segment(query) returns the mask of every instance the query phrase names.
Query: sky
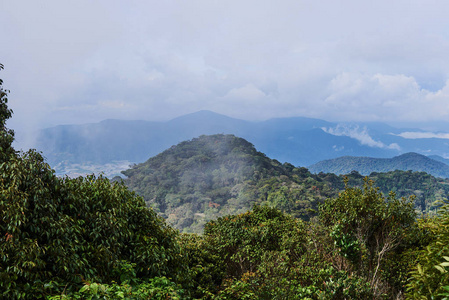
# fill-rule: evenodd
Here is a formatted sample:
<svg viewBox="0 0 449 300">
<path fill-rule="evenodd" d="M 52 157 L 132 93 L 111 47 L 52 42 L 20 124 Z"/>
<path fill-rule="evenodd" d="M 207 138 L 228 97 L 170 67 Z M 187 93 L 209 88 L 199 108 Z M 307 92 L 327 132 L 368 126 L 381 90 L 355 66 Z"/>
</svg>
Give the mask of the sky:
<svg viewBox="0 0 449 300">
<path fill-rule="evenodd" d="M 301 116 L 336 121 L 424 122 L 449 121 L 449 0 L 381 0 L 373 1 L 341 0 L 319 1 L 314 0 L 250 1 L 181 0 L 147 1 L 27 0 L 0 0 L 0 62 L 6 67 L 0 74 L 6 88 L 10 90 L 9 105 L 15 112 L 8 126 L 24 136 L 37 129 L 62 124 L 77 124 L 97 122 L 106 119 L 133 119 L 163 121 L 200 110 L 209 110 L 229 116 L 247 120 L 265 120 L 270 118 Z"/>
</svg>

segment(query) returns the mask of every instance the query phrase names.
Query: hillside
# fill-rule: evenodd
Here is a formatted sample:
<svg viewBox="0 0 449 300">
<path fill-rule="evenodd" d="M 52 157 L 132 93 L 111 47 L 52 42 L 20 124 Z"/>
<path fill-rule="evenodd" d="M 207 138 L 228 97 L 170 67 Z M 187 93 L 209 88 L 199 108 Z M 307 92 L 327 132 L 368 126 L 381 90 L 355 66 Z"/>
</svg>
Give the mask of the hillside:
<svg viewBox="0 0 449 300">
<path fill-rule="evenodd" d="M 206 222 L 225 215 L 242 213 L 248 210 L 255 204 L 267 204 L 306 220 L 315 215 L 316 207 L 327 198 L 334 197 L 344 189 L 343 176 L 324 173 L 313 175 L 305 168 L 299 168 L 287 163 L 282 164 L 276 160 L 268 158 L 265 154 L 258 152 L 252 144 L 245 140 L 231 135 L 204 136 L 183 142 L 166 150 L 154 157 L 123 172 L 128 177 L 124 183 L 143 197 L 147 204 L 155 209 L 175 227 L 186 232 L 200 232 Z M 392 189 L 400 197 L 415 194 L 418 199 L 416 207 L 425 211 L 431 209 L 434 201 L 447 199 L 449 191 L 449 181 L 436 178 L 423 172 L 400 172 L 394 172 L 373 174 L 372 179 L 379 181 L 382 192 L 387 193 Z M 355 171 L 348 175 L 350 186 L 363 186 L 363 176 Z"/>
<path fill-rule="evenodd" d="M 425 172 L 437 177 L 449 178 L 449 166 L 442 162 L 420 154 L 414 153 L 407 153 L 402 155 L 387 159 L 388 158 L 356 157 L 350 156 L 340 157 L 335 159 L 325 160 L 312 165 L 307 168 L 313 173 L 317 173 L 322 172 L 340 174 L 347 174 L 354 170 L 363 175 L 368 175 L 374 172 L 387 172 L 397 170 L 401 170 L 405 171 L 409 170 Z"/>
<path fill-rule="evenodd" d="M 383 158 L 389 158 L 408 152 L 414 152 L 430 155 L 448 156 L 446 139 L 404 138 L 401 133 L 412 134 L 420 129 L 400 129 L 380 123 L 335 123 L 317 119 L 301 117 L 281 118 L 253 122 L 232 118 L 209 111 L 200 111 L 170 120 L 160 122 L 127 120 L 106 120 L 98 123 L 79 125 L 63 125 L 45 129 L 37 132 L 34 148 L 42 152 L 58 175 L 71 174 L 75 176 L 84 173 L 100 172 L 107 168 L 107 175 L 117 174 L 116 170 L 123 170 L 123 162 L 136 163 L 142 162 L 175 144 L 203 135 L 220 134 L 231 134 L 244 138 L 256 146 L 258 150 L 279 161 L 292 163 L 296 166 L 307 166 L 326 159 L 331 159 L 343 156 L 363 156 Z"/>
<path fill-rule="evenodd" d="M 429 155 L 428 157 L 434 160 L 445 163 L 445 164 L 449 165 L 449 159 L 441 157 L 442 156 L 436 155 Z"/>
<path fill-rule="evenodd" d="M 144 197 L 145 201 L 178 229 L 190 228 L 198 232 L 207 221 L 226 215 L 242 213 L 248 210 L 255 204 L 270 204 L 290 213 L 297 217 L 308 218 L 310 209 L 316 209 L 318 203 L 333 195 L 341 188 L 341 181 L 335 176 L 331 176 L 338 185 L 334 187 L 330 182 L 325 184 L 315 176 L 311 174 L 304 168 L 296 168 L 289 164 L 282 164 L 257 151 L 252 144 L 243 139 L 230 135 L 203 136 L 181 143 L 142 163 L 122 173 L 128 177 L 125 181 L 126 185 Z"/>
</svg>

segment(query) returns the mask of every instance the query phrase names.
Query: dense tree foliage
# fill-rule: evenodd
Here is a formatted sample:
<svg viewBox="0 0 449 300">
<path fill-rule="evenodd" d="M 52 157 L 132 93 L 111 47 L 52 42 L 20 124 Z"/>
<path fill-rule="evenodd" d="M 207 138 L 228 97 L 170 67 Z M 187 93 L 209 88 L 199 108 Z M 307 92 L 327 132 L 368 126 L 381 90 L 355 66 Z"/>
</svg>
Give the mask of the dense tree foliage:
<svg viewBox="0 0 449 300">
<path fill-rule="evenodd" d="M 385 289 L 382 279 L 382 273 L 387 271 L 385 267 L 387 257 L 398 248 L 403 244 L 408 232 L 413 230 L 416 215 L 414 211 L 413 201 L 405 198 L 397 198 L 393 192 L 386 198 L 373 186 L 373 182 L 365 178 L 365 184 L 363 188 L 347 188 L 335 199 L 328 199 L 320 208 L 320 218 L 323 225 L 331 229 L 331 235 L 341 254 L 351 262 L 354 272 L 360 276 L 365 277 L 370 283 L 371 287 L 378 295 Z"/>
<path fill-rule="evenodd" d="M 6 122 L 12 115 L 12 110 L 7 106 L 8 100 L 8 96 L 9 90 L 3 88 L 3 81 L 4 80 L 0 79 L 0 162 L 3 162 L 9 158 L 13 154 L 14 150 L 11 146 L 14 139 L 14 132 L 6 127 Z M 5 67 L 0 63 L 0 72 Z"/>
<path fill-rule="evenodd" d="M 373 172 L 390 172 L 396 170 L 401 170 L 405 171 L 410 170 L 425 172 L 437 177 L 449 178 L 449 166 L 441 156 L 437 160 L 418 153 L 410 152 L 391 158 L 358 157 L 352 156 L 345 156 L 333 159 L 321 161 L 313 165 L 309 166 L 310 171 L 314 173 L 322 172 L 326 173 L 347 174 L 354 170 L 355 170 L 363 175 L 369 175 Z"/>
<path fill-rule="evenodd" d="M 255 205 L 270 205 L 290 214 L 295 217 L 307 220 L 316 215 L 317 207 L 327 198 L 334 198 L 345 188 L 344 177 L 326 173 L 312 174 L 305 168 L 297 167 L 287 163 L 282 164 L 275 160 L 270 159 L 255 149 L 253 145 L 243 139 L 230 135 L 204 136 L 178 144 L 145 162 L 123 172 L 127 177 L 125 184 L 144 198 L 147 204 L 152 207 L 175 227 L 183 231 L 201 233 L 204 225 L 209 221 L 226 215 L 243 213 Z M 370 177 L 385 195 L 393 191 L 400 197 L 416 196 L 415 207 L 424 212 L 434 211 L 438 206 L 434 201 L 447 199 L 449 192 L 449 180 L 434 177 L 423 172 L 396 171 L 387 173 L 373 173 Z M 351 172 L 347 177 L 350 186 L 362 187 L 364 177 L 357 172 Z"/>
<path fill-rule="evenodd" d="M 394 172 L 382 173 L 373 173 L 368 177 L 373 180 L 376 186 L 384 193 L 392 191 L 399 197 L 407 197 L 411 195 L 415 196 L 415 207 L 422 212 L 430 214 L 435 213 L 437 208 L 441 207 L 441 203 L 448 200 L 449 190 L 449 180 L 447 179 L 437 178 L 424 172 L 400 171 L 392 171 Z"/>
<path fill-rule="evenodd" d="M 194 293 L 195 297 L 210 299 L 364 299 L 373 297 L 373 293 L 369 284 L 364 278 L 349 272 L 343 268 L 345 258 L 340 255 L 325 228 L 314 222 L 309 223 L 295 219 L 275 208 L 255 206 L 253 210 L 239 215 L 233 215 L 220 218 L 207 224 L 203 236 L 195 236 L 195 248 L 190 244 L 188 252 L 189 264 L 197 270 L 207 270 L 207 272 L 196 272 L 195 284 L 198 288 Z"/>
<path fill-rule="evenodd" d="M 393 193 L 386 197 L 375 188 L 369 180 L 365 178 L 365 185 L 361 188 L 346 188 L 338 197 L 327 200 L 319 209 L 319 218 L 306 222 L 293 218 L 277 209 L 264 206 L 255 206 L 254 209 L 243 214 L 221 217 L 206 224 L 203 236 L 185 235 L 184 242 L 190 268 L 195 274 L 193 294 L 199 298 L 222 299 L 394 299 L 401 298 L 414 260 L 419 252 L 431 241 L 428 231 L 422 230 L 416 226 L 412 200 L 402 198 L 398 200 Z"/>
<path fill-rule="evenodd" d="M 7 92 L 1 88 L 0 187 L 0 295 L 1 299 L 36 299 L 49 295 L 76 291 L 83 285 L 93 281 L 108 284 L 113 282 L 120 283 L 127 280 L 123 270 L 131 266 L 133 275 L 141 280 L 164 276 L 169 277 L 176 283 L 184 279 L 186 271 L 183 266 L 181 249 L 177 240 L 177 232 L 170 227 L 152 210 L 147 208 L 142 198 L 137 196 L 120 183 L 112 183 L 106 178 L 92 176 L 74 179 L 56 177 L 41 155 L 33 150 L 23 153 L 18 153 L 12 148 L 13 134 L 4 124 L 12 112 L 7 106 Z"/>
<path fill-rule="evenodd" d="M 180 227 L 184 224 L 205 224 L 203 235 L 181 234 L 170 226 L 138 196 L 121 182 L 112 182 L 103 177 L 88 176 L 71 179 L 56 177 L 41 155 L 33 150 L 23 153 L 16 152 L 11 145 L 14 138 L 13 132 L 6 128 L 6 122 L 13 112 L 7 107 L 7 93 L 0 80 L 0 299 L 7 299 L 349 299 L 445 299 L 449 294 L 449 207 L 447 203 L 447 183 L 424 173 L 395 171 L 385 174 L 371 174 L 382 188 L 377 188 L 371 180 L 354 171 L 344 179 L 332 174 L 311 175 L 307 169 L 269 159 L 244 140 L 231 136 L 218 135 L 200 138 L 173 148 L 126 172 L 129 177 L 127 183 L 142 191 L 150 204 Z M 439 209 L 437 213 L 418 220 L 412 198 L 418 198 L 425 213 L 430 205 Z M 386 198 L 380 190 L 389 188 L 393 191 Z M 395 192 L 401 195 L 414 195 L 411 199 L 397 198 Z M 434 201 L 446 201 L 446 204 L 432 205 Z"/>
<path fill-rule="evenodd" d="M 169 276 L 175 278 L 182 273 L 181 251 L 176 241 L 176 234 L 155 212 L 145 207 L 143 200 L 118 183 L 112 185 L 107 179 L 91 177 L 72 179 L 60 179 L 54 176 L 39 154 L 32 151 L 0 165 L 1 182 L 0 217 L 0 228 L 3 241 L 0 247 L 2 258 L 0 262 L 0 287 L 6 295 L 19 295 L 26 292 L 34 297 L 57 291 L 59 287 L 74 288 L 86 281 L 111 282 L 120 282 L 120 269 L 123 263 L 135 264 L 136 274 L 142 278 L 150 278 L 156 276 Z"/>
<path fill-rule="evenodd" d="M 424 249 L 419 252 L 417 262 L 411 274 L 407 287 L 407 299 L 446 299 L 449 295 L 449 204 L 446 203 L 439 211 L 438 216 L 431 218 L 420 220 L 419 225 L 425 230 L 430 231 L 433 239 Z"/>
<path fill-rule="evenodd" d="M 330 183 L 326 184 L 303 168 L 297 168 L 289 164 L 282 164 L 255 150 L 254 146 L 245 140 L 231 135 L 213 135 L 200 137 L 191 141 L 182 142 L 145 162 L 123 172 L 127 176 L 126 185 L 144 197 L 145 201 L 177 228 L 200 233 L 205 223 L 218 217 L 246 212 L 255 204 L 269 204 L 277 207 L 298 217 L 308 218 L 310 211 L 317 208 L 318 203 L 336 192 Z"/>
</svg>

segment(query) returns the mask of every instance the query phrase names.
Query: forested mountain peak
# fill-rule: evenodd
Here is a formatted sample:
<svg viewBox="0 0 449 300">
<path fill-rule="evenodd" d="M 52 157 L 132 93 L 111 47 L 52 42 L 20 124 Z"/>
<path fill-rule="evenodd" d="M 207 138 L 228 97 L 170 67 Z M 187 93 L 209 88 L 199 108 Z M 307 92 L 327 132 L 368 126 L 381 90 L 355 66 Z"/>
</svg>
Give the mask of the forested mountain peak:
<svg viewBox="0 0 449 300">
<path fill-rule="evenodd" d="M 283 172 L 283 169 L 278 161 L 270 159 L 263 154 L 255 149 L 254 145 L 244 139 L 236 137 L 232 135 L 217 134 L 208 136 L 204 135 L 191 140 L 182 142 L 175 146 L 173 146 L 143 163 L 137 165 L 130 169 L 123 172 L 126 176 L 131 177 L 137 173 L 152 174 L 157 168 L 168 169 L 176 167 L 173 171 L 180 176 L 179 172 L 185 172 L 185 168 L 202 172 L 209 171 L 222 168 L 224 166 L 234 175 L 240 174 L 249 176 L 258 169 L 264 168 L 273 172 Z"/>
<path fill-rule="evenodd" d="M 347 174 L 354 170 L 364 175 L 368 175 L 374 172 L 388 172 L 396 170 L 401 170 L 406 171 L 410 170 L 417 171 L 423 171 L 437 177 L 449 178 L 449 166 L 442 161 L 438 161 L 424 155 L 412 152 L 411 152 L 390 158 L 382 158 L 364 157 L 346 156 L 319 162 L 313 165 L 309 166 L 310 171 L 314 173 L 323 172 L 339 174 Z"/>
<path fill-rule="evenodd" d="M 290 164 L 282 164 L 257 151 L 253 145 L 244 139 L 231 135 L 217 134 L 219 135 L 202 136 L 173 146 L 154 157 L 123 172 L 128 177 L 125 181 L 130 188 L 143 195 L 148 204 L 169 220 L 176 227 L 180 229 L 190 227 L 199 233 L 206 221 L 226 214 L 245 212 L 257 203 L 277 201 L 288 193 L 291 185 L 312 175 L 304 168 L 296 168 Z M 310 208 L 310 202 L 298 203 L 303 209 Z M 285 191 L 281 193 L 277 190 L 278 185 L 282 185 Z M 271 192 L 278 192 L 277 197 Z"/>
<path fill-rule="evenodd" d="M 124 184 L 145 198 L 146 203 L 178 229 L 188 232 L 202 232 L 203 226 L 209 221 L 226 215 L 246 212 L 255 205 L 268 205 L 282 210 L 298 218 L 307 220 L 316 213 L 317 206 L 327 198 L 336 196 L 345 188 L 343 177 L 328 173 L 311 174 L 308 169 L 287 163 L 282 164 L 260 152 L 249 142 L 233 135 L 218 134 L 208 136 L 204 135 L 175 145 L 142 163 L 122 172 L 127 176 Z M 447 199 L 449 188 L 447 180 L 437 179 L 423 172 L 413 172 L 397 171 L 386 173 L 374 173 L 370 176 L 386 195 L 391 189 L 400 197 L 414 194 L 417 198 L 417 208 L 426 211 L 432 209 L 434 201 Z M 357 172 L 348 172 L 349 185 L 354 186 L 363 186 L 363 176 Z"/>
</svg>

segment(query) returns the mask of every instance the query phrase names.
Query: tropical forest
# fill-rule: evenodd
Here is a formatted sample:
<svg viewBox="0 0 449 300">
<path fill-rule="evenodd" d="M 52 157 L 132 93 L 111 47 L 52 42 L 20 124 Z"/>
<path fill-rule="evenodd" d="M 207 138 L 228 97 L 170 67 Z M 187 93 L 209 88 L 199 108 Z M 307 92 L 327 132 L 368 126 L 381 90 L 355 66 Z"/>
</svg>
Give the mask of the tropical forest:
<svg viewBox="0 0 449 300">
<path fill-rule="evenodd" d="M 123 176 L 109 179 L 99 174 L 74 178 L 57 176 L 45 159 L 45 154 L 35 150 L 19 151 L 13 147 L 14 131 L 5 124 L 14 114 L 8 106 L 9 92 L 0 82 L 0 299 L 324 299 L 449 299 L 449 180 L 432 176 L 424 172 L 401 171 L 375 172 L 366 177 L 355 171 L 344 175 L 329 173 L 312 174 L 308 169 L 271 159 L 259 151 L 247 140 L 228 134 L 203 135 L 180 143 L 123 172 Z"/>
</svg>

